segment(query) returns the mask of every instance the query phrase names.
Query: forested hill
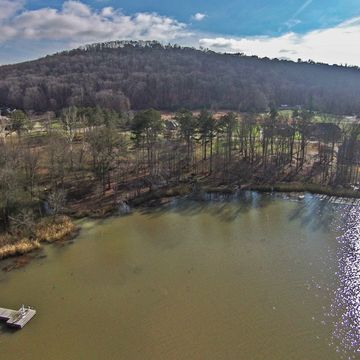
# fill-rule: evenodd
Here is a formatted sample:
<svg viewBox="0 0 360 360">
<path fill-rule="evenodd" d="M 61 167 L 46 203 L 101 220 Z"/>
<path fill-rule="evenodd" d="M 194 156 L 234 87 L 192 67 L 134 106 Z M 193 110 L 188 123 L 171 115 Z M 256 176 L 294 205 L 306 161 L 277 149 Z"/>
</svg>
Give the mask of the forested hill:
<svg viewBox="0 0 360 360">
<path fill-rule="evenodd" d="M 35 61 L 0 67 L 0 105 L 37 111 L 58 110 L 70 105 L 87 106 L 99 105 L 117 110 L 153 108 L 168 110 L 185 107 L 191 109 L 205 108 L 250 111 L 260 111 L 266 109 L 270 103 L 278 106 L 282 104 L 293 105 L 304 105 L 320 111 L 339 114 L 360 114 L 360 70 L 356 68 L 301 62 L 296 63 L 289 61 L 245 56 L 241 54 L 231 55 L 174 46 L 163 46 L 156 42 L 120 42 L 115 42 L 90 45 L 77 49 L 52 55 Z"/>
</svg>

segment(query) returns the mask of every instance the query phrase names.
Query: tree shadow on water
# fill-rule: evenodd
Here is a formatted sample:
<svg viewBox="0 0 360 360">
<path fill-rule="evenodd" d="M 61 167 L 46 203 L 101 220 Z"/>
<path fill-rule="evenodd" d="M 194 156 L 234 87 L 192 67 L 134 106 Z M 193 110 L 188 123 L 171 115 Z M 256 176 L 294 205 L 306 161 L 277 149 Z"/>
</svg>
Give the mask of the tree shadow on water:
<svg viewBox="0 0 360 360">
<path fill-rule="evenodd" d="M 334 202 L 334 198 L 327 196 L 323 196 L 307 195 L 303 201 L 290 212 L 289 221 L 293 221 L 297 220 L 300 221 L 301 225 L 309 228 L 313 231 L 319 230 L 326 231 L 331 231 L 335 230 L 340 220 L 340 216 L 342 212 L 351 202 L 346 205 Z"/>
<path fill-rule="evenodd" d="M 201 214 L 207 214 L 216 217 L 223 222 L 233 222 L 241 215 L 248 212 L 253 209 L 263 208 L 269 205 L 273 200 L 271 196 L 267 194 L 261 194 L 254 192 L 242 192 L 236 195 L 226 196 L 221 194 L 207 193 L 203 194 L 201 197 L 191 196 L 183 198 L 176 198 L 171 203 L 158 207 L 143 209 L 141 213 L 150 218 L 155 218 L 171 212 L 184 216 L 195 216 Z"/>
</svg>

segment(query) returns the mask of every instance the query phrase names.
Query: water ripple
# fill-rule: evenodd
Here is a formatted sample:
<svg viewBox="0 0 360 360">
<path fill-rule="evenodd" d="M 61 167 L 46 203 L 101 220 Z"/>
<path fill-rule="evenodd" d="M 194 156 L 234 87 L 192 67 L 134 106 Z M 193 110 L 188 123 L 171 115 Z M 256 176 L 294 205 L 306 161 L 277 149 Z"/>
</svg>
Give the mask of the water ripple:
<svg viewBox="0 0 360 360">
<path fill-rule="evenodd" d="M 360 206 L 349 206 L 344 209 L 343 214 L 344 222 L 339 229 L 342 234 L 338 239 L 340 245 L 339 252 L 339 268 L 337 274 L 339 281 L 339 285 L 335 293 L 335 300 L 332 305 L 330 314 L 336 318 L 334 330 L 334 337 L 341 345 L 349 359 L 354 359 L 360 352 Z"/>
</svg>

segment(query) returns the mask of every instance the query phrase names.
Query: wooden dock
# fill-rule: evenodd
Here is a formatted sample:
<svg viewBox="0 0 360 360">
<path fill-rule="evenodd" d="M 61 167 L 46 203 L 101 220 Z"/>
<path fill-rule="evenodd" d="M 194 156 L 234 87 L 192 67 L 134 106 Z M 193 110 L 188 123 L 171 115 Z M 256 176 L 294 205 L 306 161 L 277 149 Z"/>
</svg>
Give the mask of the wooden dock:
<svg viewBox="0 0 360 360">
<path fill-rule="evenodd" d="M 36 312 L 35 310 L 29 307 L 25 307 L 23 304 L 22 306 L 18 311 L 4 308 L 0 308 L 0 320 L 6 321 L 6 323 L 8 326 L 20 329 L 22 328 L 35 316 Z"/>
</svg>

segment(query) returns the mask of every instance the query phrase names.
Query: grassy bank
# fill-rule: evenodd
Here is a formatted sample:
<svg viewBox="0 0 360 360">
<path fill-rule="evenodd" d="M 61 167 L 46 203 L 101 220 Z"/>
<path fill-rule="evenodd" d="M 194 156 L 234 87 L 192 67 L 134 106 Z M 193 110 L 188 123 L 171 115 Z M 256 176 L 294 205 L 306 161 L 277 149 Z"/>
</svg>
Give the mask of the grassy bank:
<svg viewBox="0 0 360 360">
<path fill-rule="evenodd" d="M 23 255 L 30 252 L 40 248 L 40 243 L 36 240 L 22 239 L 18 241 L 12 242 L 14 241 L 6 236 L 1 238 L 0 243 L 0 256 L 0 260 L 3 259 L 14 256 Z"/>
<path fill-rule="evenodd" d="M 76 235 L 78 229 L 69 217 L 62 216 L 55 219 L 49 218 L 45 218 L 38 222 L 35 227 L 32 234 L 27 236 L 20 233 L 8 234 L 0 235 L 0 260 L 3 259 L 14 256 L 24 255 L 25 254 L 41 248 L 41 243 L 47 242 L 48 243 L 69 239 L 71 237 Z"/>
</svg>

